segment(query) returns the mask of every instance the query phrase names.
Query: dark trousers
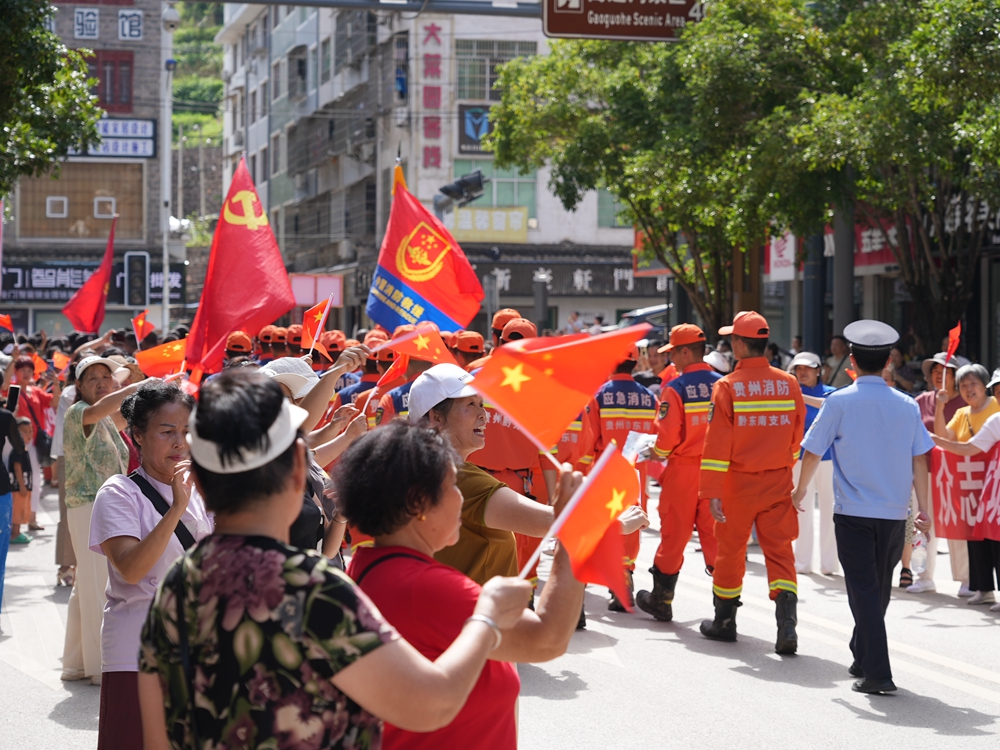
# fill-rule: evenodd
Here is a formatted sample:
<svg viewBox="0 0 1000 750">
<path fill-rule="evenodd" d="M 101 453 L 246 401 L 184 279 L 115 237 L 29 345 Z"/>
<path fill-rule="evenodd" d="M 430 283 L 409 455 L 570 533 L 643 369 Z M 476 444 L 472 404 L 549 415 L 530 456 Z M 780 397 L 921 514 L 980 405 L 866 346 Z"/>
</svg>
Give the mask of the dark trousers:
<svg viewBox="0 0 1000 750">
<path fill-rule="evenodd" d="M 969 588 L 974 591 L 995 591 L 995 571 L 1000 574 L 1000 541 L 989 540 L 967 542 L 968 547 L 970 579 Z"/>
<path fill-rule="evenodd" d="M 891 674 L 884 617 L 890 598 L 893 570 L 901 558 L 905 535 L 905 521 L 865 518 L 834 514 L 835 531 L 839 558 L 843 568 L 849 603 L 855 622 L 855 626 L 850 645 L 855 661 L 867 679 L 891 679 Z"/>
</svg>

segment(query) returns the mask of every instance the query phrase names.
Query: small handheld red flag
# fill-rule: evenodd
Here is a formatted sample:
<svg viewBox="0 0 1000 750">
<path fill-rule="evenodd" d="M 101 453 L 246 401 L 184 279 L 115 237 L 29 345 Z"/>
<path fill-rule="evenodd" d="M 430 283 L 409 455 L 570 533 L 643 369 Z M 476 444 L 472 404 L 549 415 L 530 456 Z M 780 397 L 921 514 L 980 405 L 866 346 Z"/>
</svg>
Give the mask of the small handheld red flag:
<svg viewBox="0 0 1000 750">
<path fill-rule="evenodd" d="M 556 444 L 567 427 L 583 409 L 619 363 L 626 359 L 634 342 L 646 335 L 651 326 L 642 324 L 595 336 L 583 335 L 557 338 L 537 338 L 517 340 L 494 349 L 487 363 L 476 373 L 474 386 L 490 404 L 513 421 L 518 428 L 534 438 L 546 454 L 548 449 L 544 447 Z"/>
<path fill-rule="evenodd" d="M 144 310 L 131 320 L 137 343 L 141 342 L 151 333 L 155 330 L 155 326 L 146 320 L 148 314 L 148 310 Z"/>
<path fill-rule="evenodd" d="M 424 323 L 418 325 L 415 331 L 400 336 L 390 340 L 381 345 L 377 349 L 387 348 L 393 350 L 399 355 L 406 355 L 414 359 L 433 362 L 436 364 L 447 363 L 459 365 L 445 344 L 437 328 L 433 325 Z"/>
<path fill-rule="evenodd" d="M 957 325 L 949 331 L 948 340 L 948 346 L 946 360 L 946 365 L 954 355 L 958 348 L 960 342 L 962 329 L 960 320 Z"/>
<path fill-rule="evenodd" d="M 631 601 L 625 577 L 625 548 L 618 517 L 629 506 L 639 502 L 640 490 L 637 472 L 621 454 L 616 445 L 612 446 L 599 460 L 576 498 L 572 499 L 560 517 L 561 525 L 555 532 L 569 555 L 575 576 L 581 582 L 606 585 L 623 604 Z"/>
<path fill-rule="evenodd" d="M 146 350 L 136 351 L 135 357 L 138 364 L 143 373 L 149 377 L 162 377 L 170 374 L 176 370 L 185 360 L 186 345 L 187 339 L 169 342 Z"/>
<path fill-rule="evenodd" d="M 114 255 L 114 236 L 117 217 L 117 213 L 113 219 L 103 260 L 98 268 L 79 289 L 62 309 L 63 314 L 68 318 L 75 330 L 86 333 L 97 333 L 104 319 L 106 302 L 111 280 Z"/>
<path fill-rule="evenodd" d="M 0 315 L 0 328 L 6 329 L 12 333 L 14 333 L 14 326 L 10 315 Z"/>
<path fill-rule="evenodd" d="M 33 353 L 32 358 L 34 365 L 34 376 L 36 380 L 48 369 L 48 363 L 36 353 Z"/>
<path fill-rule="evenodd" d="M 409 357 L 404 354 L 399 354 L 390 366 L 377 382 L 375 388 L 370 389 L 366 400 L 361 410 L 362 415 L 367 413 L 369 404 L 376 392 L 380 392 L 383 386 L 405 375 L 407 369 L 409 364 Z"/>
<path fill-rule="evenodd" d="M 303 329 L 302 333 L 301 348 L 310 350 L 317 349 L 332 361 L 331 357 L 325 345 L 321 343 L 319 339 L 324 329 L 332 301 L 332 297 L 305 311 L 302 325 Z"/>
</svg>

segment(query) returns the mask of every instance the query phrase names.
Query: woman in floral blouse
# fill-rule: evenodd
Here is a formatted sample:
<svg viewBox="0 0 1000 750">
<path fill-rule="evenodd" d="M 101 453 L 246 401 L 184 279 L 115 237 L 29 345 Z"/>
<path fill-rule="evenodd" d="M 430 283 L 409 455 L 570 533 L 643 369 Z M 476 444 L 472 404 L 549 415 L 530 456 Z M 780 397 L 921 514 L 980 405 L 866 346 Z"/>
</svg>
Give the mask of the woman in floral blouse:
<svg viewBox="0 0 1000 750">
<path fill-rule="evenodd" d="M 307 465 L 300 428 L 306 412 L 286 402 L 278 385 L 257 374 L 233 370 L 205 385 L 188 429 L 194 481 L 216 521 L 215 533 L 195 546 L 169 570 L 157 592 L 142 634 L 140 661 L 140 699 L 145 748 L 380 748 L 382 719 L 414 731 L 431 731 L 449 723 L 462 707 L 491 651 L 500 643 L 500 630 L 516 623 L 529 599 L 530 585 L 511 579 L 496 579 L 484 588 L 474 612 L 450 647 L 431 663 L 397 634 L 360 590 L 317 552 L 287 546 L 289 528 L 301 508 Z M 183 609 L 183 624 L 178 628 L 178 609 Z"/>
</svg>

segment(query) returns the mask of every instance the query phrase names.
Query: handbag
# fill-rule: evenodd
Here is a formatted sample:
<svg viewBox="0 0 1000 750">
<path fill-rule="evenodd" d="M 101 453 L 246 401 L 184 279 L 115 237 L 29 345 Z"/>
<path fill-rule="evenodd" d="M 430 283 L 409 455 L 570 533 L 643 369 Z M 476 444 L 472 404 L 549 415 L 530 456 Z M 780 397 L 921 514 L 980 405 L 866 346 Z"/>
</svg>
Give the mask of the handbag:
<svg viewBox="0 0 1000 750">
<path fill-rule="evenodd" d="M 139 487 L 143 494 L 163 517 L 170 507 L 159 493 L 137 470 L 127 476 Z M 173 532 L 182 545 L 185 551 L 195 545 L 195 538 L 182 522 L 179 520 Z"/>
<path fill-rule="evenodd" d="M 35 435 L 34 442 L 36 454 L 40 467 L 51 466 L 54 462 L 51 456 L 52 441 L 52 437 L 47 434 L 41 426 L 35 414 L 30 402 L 26 400 L 27 410 L 34 424 L 35 430 Z"/>
</svg>

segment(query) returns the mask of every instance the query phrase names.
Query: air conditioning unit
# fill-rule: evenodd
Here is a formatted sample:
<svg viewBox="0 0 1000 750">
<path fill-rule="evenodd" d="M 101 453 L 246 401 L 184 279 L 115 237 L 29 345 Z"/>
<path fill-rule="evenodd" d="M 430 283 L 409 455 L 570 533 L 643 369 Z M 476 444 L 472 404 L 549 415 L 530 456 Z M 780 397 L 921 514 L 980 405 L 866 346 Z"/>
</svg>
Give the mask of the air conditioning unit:
<svg viewBox="0 0 1000 750">
<path fill-rule="evenodd" d="M 227 84 L 231 83 L 232 77 L 232 72 L 228 70 L 224 70 L 222 74 L 222 80 Z"/>
<path fill-rule="evenodd" d="M 251 50 L 251 55 L 257 57 L 266 58 L 269 52 L 267 45 L 260 45 Z"/>
<path fill-rule="evenodd" d="M 243 147 L 244 143 L 244 134 L 242 130 L 238 130 L 233 133 L 232 142 L 235 147 Z"/>
</svg>

